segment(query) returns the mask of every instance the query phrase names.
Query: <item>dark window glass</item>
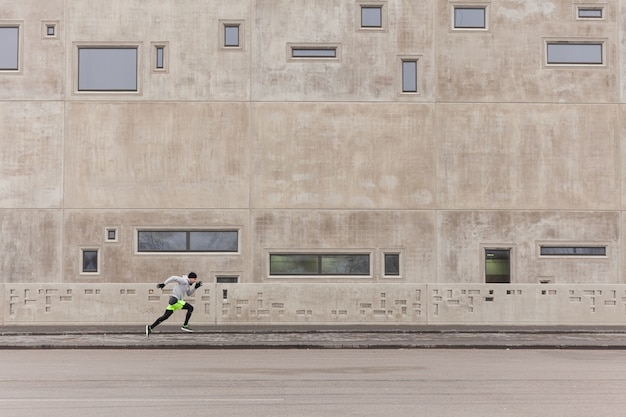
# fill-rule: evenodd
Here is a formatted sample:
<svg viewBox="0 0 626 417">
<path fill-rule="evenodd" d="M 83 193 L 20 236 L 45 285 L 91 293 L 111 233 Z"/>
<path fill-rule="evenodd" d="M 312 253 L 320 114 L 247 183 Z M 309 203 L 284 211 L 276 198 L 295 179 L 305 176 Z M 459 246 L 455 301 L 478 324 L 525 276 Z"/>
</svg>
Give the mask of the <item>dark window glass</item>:
<svg viewBox="0 0 626 417">
<path fill-rule="evenodd" d="M 370 256 L 367 254 L 270 254 L 270 275 L 370 275 Z"/>
<path fill-rule="evenodd" d="M 541 255 L 548 256 L 606 256 L 606 247 L 604 246 L 579 247 L 569 246 L 541 246 L 540 251 Z"/>
<path fill-rule="evenodd" d="M 238 231 L 138 231 L 138 251 L 141 252 L 238 252 Z"/>
<path fill-rule="evenodd" d="M 82 272 L 98 272 L 98 250 L 83 250 L 82 254 L 83 258 L 83 263 Z"/>
</svg>

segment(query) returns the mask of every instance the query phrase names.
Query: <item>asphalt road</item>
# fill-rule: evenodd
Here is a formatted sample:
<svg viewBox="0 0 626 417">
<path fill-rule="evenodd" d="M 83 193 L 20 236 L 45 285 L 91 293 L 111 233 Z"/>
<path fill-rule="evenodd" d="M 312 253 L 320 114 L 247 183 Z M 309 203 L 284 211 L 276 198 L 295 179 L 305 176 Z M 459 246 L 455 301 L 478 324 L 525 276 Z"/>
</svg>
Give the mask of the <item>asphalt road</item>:
<svg viewBox="0 0 626 417">
<path fill-rule="evenodd" d="M 0 415 L 27 417 L 77 417 L 106 416 L 159 417 L 163 416 L 278 417 L 357 417 L 382 416 L 407 417 L 426 416 L 430 417 L 579 416 L 624 416 L 626 412 L 626 354 L 623 350 L 441 349 L 273 349 L 265 350 L 243 349 L 150 350 L 134 349 L 61 350 L 44 349 L 40 350 L 0 350 Z"/>
</svg>

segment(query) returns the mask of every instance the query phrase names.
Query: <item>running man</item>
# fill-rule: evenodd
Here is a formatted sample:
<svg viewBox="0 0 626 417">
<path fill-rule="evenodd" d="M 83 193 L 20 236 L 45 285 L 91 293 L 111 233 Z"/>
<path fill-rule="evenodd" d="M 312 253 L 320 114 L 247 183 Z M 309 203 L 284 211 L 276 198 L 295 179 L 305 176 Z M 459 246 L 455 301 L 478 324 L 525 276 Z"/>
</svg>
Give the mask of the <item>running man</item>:
<svg viewBox="0 0 626 417">
<path fill-rule="evenodd" d="M 202 281 L 197 281 L 197 275 L 192 271 L 188 275 L 178 276 L 171 276 L 162 283 L 157 284 L 157 288 L 162 289 L 169 283 L 175 282 L 176 284 L 170 297 L 168 306 L 164 314 L 160 317 L 151 325 L 147 325 L 145 331 L 148 337 L 158 325 L 170 317 L 174 311 L 183 309 L 187 311 L 184 323 L 180 330 L 187 332 L 194 332 L 190 329 L 188 324 L 194 309 L 192 305 L 184 301 L 184 295 L 190 296 L 193 295 L 196 289 L 202 287 Z"/>
</svg>

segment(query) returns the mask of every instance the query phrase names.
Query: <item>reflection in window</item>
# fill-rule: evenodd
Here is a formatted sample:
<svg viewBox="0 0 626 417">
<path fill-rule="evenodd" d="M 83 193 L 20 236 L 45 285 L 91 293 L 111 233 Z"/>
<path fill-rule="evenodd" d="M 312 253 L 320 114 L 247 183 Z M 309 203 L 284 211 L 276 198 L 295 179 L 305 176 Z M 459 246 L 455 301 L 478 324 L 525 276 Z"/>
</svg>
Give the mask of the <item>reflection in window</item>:
<svg viewBox="0 0 626 417">
<path fill-rule="evenodd" d="M 369 254 L 270 254 L 270 275 L 370 275 L 370 258 Z"/>
<path fill-rule="evenodd" d="M 84 249 L 82 252 L 82 273 L 98 273 L 98 250 L 91 250 Z"/>
<path fill-rule="evenodd" d="M 19 27 L 0 27 L 0 70 L 19 70 Z"/>
<path fill-rule="evenodd" d="M 238 252 L 238 231 L 228 230 L 194 231 L 138 231 L 138 252 Z"/>
<path fill-rule="evenodd" d="M 123 47 L 109 48 L 99 47 L 95 48 L 85 47 L 78 48 L 78 91 L 137 91 L 138 87 L 137 57 L 138 51 L 136 47 L 122 48 Z"/>
</svg>

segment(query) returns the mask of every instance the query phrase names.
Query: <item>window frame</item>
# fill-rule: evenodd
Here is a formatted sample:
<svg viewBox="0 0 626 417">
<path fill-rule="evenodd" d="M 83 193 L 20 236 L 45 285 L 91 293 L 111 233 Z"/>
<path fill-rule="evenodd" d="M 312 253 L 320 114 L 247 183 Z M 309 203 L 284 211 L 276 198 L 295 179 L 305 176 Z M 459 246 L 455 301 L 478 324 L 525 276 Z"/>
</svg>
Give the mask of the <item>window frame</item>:
<svg viewBox="0 0 626 417">
<path fill-rule="evenodd" d="M 245 50 L 245 20 L 241 19 L 220 19 L 218 22 L 218 28 L 219 32 L 218 35 L 219 49 L 223 51 L 241 51 Z M 227 27 L 238 27 L 238 37 L 239 45 L 237 46 L 226 45 L 226 36 L 225 32 Z"/>
<path fill-rule="evenodd" d="M 79 250 L 79 275 L 87 276 L 91 276 L 100 275 L 102 259 L 101 261 L 101 252 L 99 247 L 80 247 Z M 84 257 L 86 252 L 96 252 L 96 270 L 85 270 Z"/>
<path fill-rule="evenodd" d="M 24 27 L 24 22 L 22 21 L 0 20 L 0 28 L 13 28 L 17 29 L 17 47 L 16 60 L 17 58 L 16 67 L 18 68 L 0 68 L 0 74 L 23 74 L 23 61 Z"/>
<path fill-rule="evenodd" d="M 268 251 L 266 256 L 267 264 L 267 268 L 266 272 L 268 277 L 272 279 L 283 279 L 287 278 L 304 279 L 330 279 L 334 280 L 341 279 L 372 279 L 372 251 L 356 250 L 316 251 L 310 251 L 276 250 Z M 368 274 L 322 274 L 321 267 L 322 258 L 326 257 L 341 256 L 367 256 L 368 260 Z M 272 256 L 306 256 L 317 257 L 317 273 L 272 273 Z"/>
<path fill-rule="evenodd" d="M 515 280 L 517 269 L 516 245 L 512 243 L 483 243 L 479 245 L 480 273 L 480 279 L 478 282 L 490 285 L 513 284 Z M 509 252 L 509 283 L 490 283 L 486 282 L 487 274 L 486 262 L 487 258 L 486 254 L 488 250 L 499 251 L 503 251 L 505 250 Z"/>
<path fill-rule="evenodd" d="M 536 253 L 537 259 L 544 260 L 611 260 L 611 244 L 608 242 L 591 242 L 555 241 L 538 241 L 536 244 Z M 598 248 L 604 248 L 604 255 L 579 253 L 567 254 L 544 254 L 542 250 L 544 248 L 568 248 L 575 249 Z"/>
<path fill-rule="evenodd" d="M 386 32 L 388 29 L 387 5 L 387 1 L 374 1 L 364 0 L 362 1 L 357 1 L 355 5 L 355 14 L 356 30 L 364 32 Z M 362 15 L 362 8 L 380 8 L 380 12 L 381 26 L 363 26 Z"/>
<path fill-rule="evenodd" d="M 542 50 L 543 56 L 542 60 L 544 68 L 608 68 L 607 52 L 608 38 L 543 38 L 543 46 Z M 549 47 L 552 45 L 600 45 L 601 49 L 601 63 L 571 62 L 549 62 Z"/>
<path fill-rule="evenodd" d="M 483 2 L 479 1 L 471 2 L 464 2 L 459 1 L 450 3 L 450 31 L 455 32 L 490 32 L 490 22 L 491 2 Z M 471 27 L 456 26 L 456 9 L 482 9 L 484 12 L 484 27 Z"/>
<path fill-rule="evenodd" d="M 135 42 L 74 42 L 73 47 L 73 95 L 94 95 L 107 96 L 116 95 L 133 96 L 142 94 L 142 54 L 142 44 Z M 79 90 L 79 84 L 80 79 L 79 68 L 80 64 L 79 57 L 81 49 L 136 49 L 136 90 Z"/>
<path fill-rule="evenodd" d="M 134 234 L 134 249 L 136 255 L 179 255 L 201 255 L 205 256 L 212 255 L 241 255 L 241 228 L 235 227 L 203 228 L 191 228 L 185 227 L 173 228 L 151 227 L 136 227 Z M 237 250 L 189 250 L 190 234 L 195 232 L 235 232 L 237 235 Z M 175 232 L 186 233 L 186 242 L 187 248 L 184 250 L 141 250 L 139 246 L 140 242 L 139 236 L 141 232 Z"/>
<path fill-rule="evenodd" d="M 151 72 L 156 73 L 169 73 L 169 41 L 164 41 L 162 42 L 151 42 Z M 162 67 L 158 67 L 158 59 L 159 50 L 163 51 L 162 52 Z"/>
<path fill-rule="evenodd" d="M 403 260 L 402 251 L 395 249 L 397 250 L 383 250 L 381 258 L 381 276 L 386 279 L 401 279 L 403 276 L 403 264 L 402 266 Z M 387 273 L 387 256 L 397 256 L 398 268 L 398 273 Z"/>
<path fill-rule="evenodd" d="M 606 21 L 607 17 L 608 3 L 574 3 L 574 19 L 578 21 Z M 583 10 L 598 10 L 602 13 L 600 17 L 580 16 L 580 12 Z"/>
<path fill-rule="evenodd" d="M 59 28 L 60 22 L 55 20 L 56 21 L 50 20 L 46 20 L 41 22 L 41 28 L 42 32 L 41 33 L 42 39 L 52 40 L 53 39 L 59 39 Z M 48 30 L 49 28 L 53 28 L 54 30 L 54 34 L 52 35 L 48 34 Z"/>
</svg>

